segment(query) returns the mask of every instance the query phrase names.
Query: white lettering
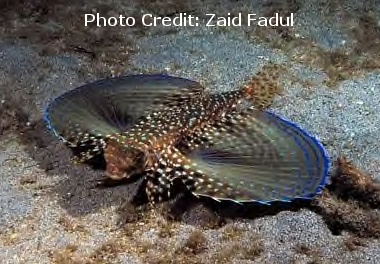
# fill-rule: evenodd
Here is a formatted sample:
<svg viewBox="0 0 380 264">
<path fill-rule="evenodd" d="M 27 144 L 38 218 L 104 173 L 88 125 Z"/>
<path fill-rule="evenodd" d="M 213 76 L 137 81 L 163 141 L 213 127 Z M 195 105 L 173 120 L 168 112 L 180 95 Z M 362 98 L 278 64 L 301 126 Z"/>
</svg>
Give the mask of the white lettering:
<svg viewBox="0 0 380 264">
<path fill-rule="evenodd" d="M 152 26 L 153 24 L 151 21 L 150 23 L 145 20 L 146 18 L 148 19 L 152 19 L 153 16 L 150 14 L 144 14 L 142 17 L 142 24 L 145 26 Z"/>
<path fill-rule="evenodd" d="M 278 26 L 279 17 L 278 12 L 277 14 L 276 12 L 274 17 L 269 18 L 268 22 L 270 26 L 275 27 L 273 26 Z"/>
<path fill-rule="evenodd" d="M 268 22 L 266 17 L 259 17 L 258 23 L 256 23 L 260 26 L 268 26 Z"/>
<path fill-rule="evenodd" d="M 112 27 L 117 25 L 118 24 L 118 20 L 114 17 L 109 17 L 107 23 L 108 21 L 108 25 Z"/>
<path fill-rule="evenodd" d="M 257 14 L 255 14 L 248 14 L 248 26 L 251 26 L 251 21 L 252 23 L 258 19 L 254 18 L 256 15 Z"/>
<path fill-rule="evenodd" d="M 105 17 L 100 17 L 99 13 L 96 14 L 97 27 L 101 27 L 100 23 L 99 23 L 101 19 L 103 21 L 103 25 L 104 27 L 107 26 L 107 22 Z"/>
<path fill-rule="evenodd" d="M 157 19 L 159 20 L 160 19 L 162 20 L 161 24 L 164 26 L 171 26 L 171 22 L 172 22 L 170 17 L 162 17 L 164 18 L 158 17 Z"/>
<path fill-rule="evenodd" d="M 213 20 L 216 15 L 214 14 L 206 14 L 206 16 L 211 16 L 209 20 L 207 21 L 206 26 L 215 26 L 215 23 L 214 25 Z"/>
<path fill-rule="evenodd" d="M 179 16 L 173 17 L 175 18 L 167 17 L 156 17 L 151 14 L 146 14 L 142 16 L 142 24 L 145 26 L 159 26 L 161 25 L 167 27 L 173 26 L 177 27 L 188 26 L 196 26 L 197 24 L 196 22 L 198 18 L 194 16 L 190 15 L 188 15 L 185 13 L 180 13 Z"/>
<path fill-rule="evenodd" d="M 85 26 L 89 25 L 87 24 L 90 23 L 91 23 L 95 21 L 95 15 L 91 14 L 85 14 Z M 91 20 L 92 21 L 88 20 L 88 16 L 89 16 L 93 19 Z"/>
<path fill-rule="evenodd" d="M 115 26 L 134 26 L 136 21 L 134 17 L 126 17 L 122 15 L 120 15 L 117 17 L 112 17 L 106 18 L 102 16 L 101 17 L 99 13 L 96 13 L 96 15 L 92 14 L 85 14 L 85 26 L 88 26 L 89 23 L 92 23 L 96 21 L 96 25 L 97 27 L 108 26 L 114 27 Z"/>
<path fill-rule="evenodd" d="M 122 15 L 119 16 L 120 25 L 123 26 L 128 26 L 130 27 L 135 25 L 136 21 L 134 17 L 125 17 Z M 125 23 L 124 25 L 123 23 L 123 19 Z"/>
</svg>

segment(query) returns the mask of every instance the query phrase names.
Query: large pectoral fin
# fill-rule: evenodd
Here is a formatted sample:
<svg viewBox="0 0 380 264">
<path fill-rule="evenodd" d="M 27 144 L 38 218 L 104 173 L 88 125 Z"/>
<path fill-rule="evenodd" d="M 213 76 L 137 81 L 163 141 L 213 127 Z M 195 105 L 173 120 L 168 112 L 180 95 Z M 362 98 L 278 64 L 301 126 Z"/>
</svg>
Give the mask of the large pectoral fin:
<svg viewBox="0 0 380 264">
<path fill-rule="evenodd" d="M 78 148 L 85 154 L 79 154 L 80 159 L 90 158 L 97 153 L 100 153 L 104 144 L 104 139 L 114 134 L 126 131 L 137 122 L 137 120 L 153 111 L 159 111 L 164 107 L 169 107 L 180 104 L 181 101 L 193 99 L 203 94 L 204 89 L 199 83 L 185 79 L 163 75 L 134 75 L 129 76 L 106 79 L 85 85 L 63 94 L 52 101 L 46 109 L 44 114 L 44 118 L 50 130 L 63 141 L 73 148 Z"/>
<path fill-rule="evenodd" d="M 196 195 L 209 196 L 217 200 L 229 199 L 238 202 L 258 202 L 266 204 L 275 201 L 290 201 L 297 198 L 310 198 L 321 191 L 328 177 L 329 161 L 324 149 L 318 141 L 298 126 L 271 113 L 251 109 L 245 113 L 238 113 L 228 116 L 223 120 L 212 125 L 206 127 L 208 141 L 196 149 L 187 154 L 190 160 L 187 175 L 184 179 L 189 189 Z"/>
</svg>

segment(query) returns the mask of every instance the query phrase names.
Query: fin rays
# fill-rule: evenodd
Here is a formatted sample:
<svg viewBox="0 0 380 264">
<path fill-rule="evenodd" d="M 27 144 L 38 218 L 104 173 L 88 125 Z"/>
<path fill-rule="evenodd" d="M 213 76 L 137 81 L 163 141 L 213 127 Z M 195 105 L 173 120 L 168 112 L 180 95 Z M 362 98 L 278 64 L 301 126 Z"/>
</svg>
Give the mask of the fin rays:
<svg viewBox="0 0 380 264">
<path fill-rule="evenodd" d="M 160 148 L 149 150 L 160 154 L 166 167 L 164 173 L 162 168 L 152 166 L 146 173 L 147 186 L 146 191 L 150 200 L 160 200 L 170 195 L 173 178 L 179 178 L 194 195 L 211 197 L 216 200 L 231 200 L 238 203 L 255 201 L 266 205 L 274 201 L 290 201 L 296 198 L 309 198 L 319 192 L 326 182 L 329 166 L 329 162 L 326 152 L 317 140 L 295 124 L 272 113 L 262 110 L 269 106 L 280 91 L 276 83 L 277 76 L 259 75 L 241 90 L 214 95 L 205 92 L 204 88 L 198 83 L 184 79 L 162 75 L 139 75 L 108 79 L 80 87 L 57 98 L 46 109 L 44 118 L 50 129 L 71 147 L 79 149 L 78 160 L 85 161 L 103 152 L 108 139 L 121 134 L 127 139 L 131 138 L 139 144 L 145 145 L 147 135 L 151 135 L 154 140 L 162 138 L 163 149 L 168 144 L 167 153 Z M 251 107 L 240 109 L 241 99 L 247 101 L 257 109 Z M 179 130 L 183 133 L 172 137 L 166 133 Z"/>
<path fill-rule="evenodd" d="M 224 199 L 229 198 L 242 202 L 247 200 L 247 194 L 253 197 L 259 197 L 258 201 L 266 203 L 276 200 L 290 201 L 295 198 L 308 198 L 319 192 L 327 177 L 328 158 L 319 143 L 300 128 L 293 123 L 276 116 L 271 113 L 250 109 L 245 121 L 239 123 L 240 116 L 236 115 L 231 117 L 235 124 L 229 125 L 229 129 L 220 129 L 211 136 L 213 143 L 209 146 L 204 146 L 191 152 L 189 156 L 192 161 L 197 164 L 193 169 L 201 171 L 211 179 L 228 185 L 239 192 L 219 193 L 215 193 L 211 190 L 212 195 L 216 198 Z M 210 195 L 208 189 L 203 186 L 193 191 L 198 195 Z M 256 142 L 263 150 L 255 153 L 258 148 L 253 148 L 249 142 L 260 137 L 265 138 Z M 247 136 L 243 139 L 237 136 L 242 133 Z M 225 128 L 222 123 L 221 128 Z M 244 190 L 243 195 L 240 190 Z"/>
<path fill-rule="evenodd" d="M 99 138 L 106 138 L 111 135 L 126 131 L 142 117 L 153 111 L 181 103 L 177 100 L 190 100 L 202 96 L 204 89 L 199 83 L 185 79 L 163 75 L 134 75 L 123 77 L 106 79 L 85 85 L 65 93 L 52 101 L 45 111 L 44 118 L 50 130 L 71 147 L 75 147 L 85 144 L 91 149 L 91 144 L 87 144 L 90 139 Z"/>
</svg>

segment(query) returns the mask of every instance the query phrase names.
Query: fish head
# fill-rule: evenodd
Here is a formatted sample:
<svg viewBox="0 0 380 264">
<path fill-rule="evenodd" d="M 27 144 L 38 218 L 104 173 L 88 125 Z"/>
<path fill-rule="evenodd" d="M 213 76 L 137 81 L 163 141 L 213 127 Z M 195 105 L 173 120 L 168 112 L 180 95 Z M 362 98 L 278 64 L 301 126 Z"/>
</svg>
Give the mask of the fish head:
<svg viewBox="0 0 380 264">
<path fill-rule="evenodd" d="M 106 176 L 112 179 L 117 180 L 128 178 L 143 172 L 144 168 L 145 160 L 145 156 L 143 152 L 135 148 L 130 147 L 121 145 L 116 142 L 108 142 L 104 152 L 104 156 L 106 163 Z"/>
</svg>

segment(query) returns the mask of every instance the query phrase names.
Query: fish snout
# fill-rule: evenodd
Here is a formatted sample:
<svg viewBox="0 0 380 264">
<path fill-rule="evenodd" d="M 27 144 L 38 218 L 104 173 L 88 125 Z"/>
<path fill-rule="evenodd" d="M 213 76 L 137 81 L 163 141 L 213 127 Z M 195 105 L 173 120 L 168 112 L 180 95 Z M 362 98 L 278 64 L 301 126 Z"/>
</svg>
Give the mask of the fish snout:
<svg viewBox="0 0 380 264">
<path fill-rule="evenodd" d="M 114 180 L 120 180 L 128 177 L 126 171 L 120 169 L 114 164 L 109 164 L 107 167 L 106 173 L 105 173 L 107 177 L 108 177 Z"/>
</svg>

